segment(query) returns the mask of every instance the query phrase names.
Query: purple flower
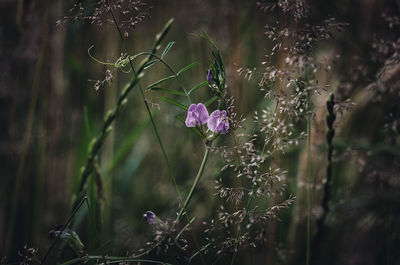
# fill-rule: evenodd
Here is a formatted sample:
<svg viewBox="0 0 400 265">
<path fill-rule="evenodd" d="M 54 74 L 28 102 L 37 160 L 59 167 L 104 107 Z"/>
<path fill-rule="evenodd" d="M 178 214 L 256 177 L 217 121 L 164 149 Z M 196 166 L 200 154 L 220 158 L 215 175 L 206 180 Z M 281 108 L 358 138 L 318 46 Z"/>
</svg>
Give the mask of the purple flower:
<svg viewBox="0 0 400 265">
<path fill-rule="evenodd" d="M 191 104 L 188 110 L 187 117 L 185 123 L 187 127 L 191 127 L 200 126 L 208 122 L 209 116 L 208 112 L 206 108 L 203 103 L 199 103 L 197 104 Z"/>
<path fill-rule="evenodd" d="M 148 224 L 155 224 L 156 222 L 156 214 L 155 216 L 154 212 L 150 211 L 147 211 L 147 212 L 143 214 L 143 218 L 146 220 Z"/>
<path fill-rule="evenodd" d="M 213 78 L 210 68 L 207 73 L 207 80 L 210 84 L 213 80 Z"/>
<path fill-rule="evenodd" d="M 210 130 L 216 133 L 226 134 L 228 132 L 229 128 L 229 123 L 226 110 L 214 110 L 209 117 L 207 125 Z"/>
</svg>

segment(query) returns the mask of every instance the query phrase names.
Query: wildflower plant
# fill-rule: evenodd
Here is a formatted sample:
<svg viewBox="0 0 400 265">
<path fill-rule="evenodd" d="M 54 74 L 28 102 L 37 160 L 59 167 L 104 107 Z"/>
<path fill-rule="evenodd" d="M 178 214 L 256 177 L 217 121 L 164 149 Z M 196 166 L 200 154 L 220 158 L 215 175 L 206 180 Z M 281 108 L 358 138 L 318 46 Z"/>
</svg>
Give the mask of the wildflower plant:
<svg viewBox="0 0 400 265">
<path fill-rule="evenodd" d="M 253 122 L 258 129 L 246 129 L 244 116 L 237 113 L 235 107 L 235 100 L 230 91 L 222 55 L 216 44 L 206 34 L 197 34 L 201 39 L 209 44 L 212 50 L 210 63 L 204 77 L 204 81 L 187 89 L 180 78 L 190 69 L 196 69 L 197 63 L 191 63 L 177 71 L 166 61 L 166 56 L 176 43 L 172 41 L 165 45 L 162 54 L 157 54 L 164 38 L 170 29 L 173 20 L 170 20 L 156 37 L 152 50 L 131 55 L 124 53 L 113 63 L 103 62 L 92 55 L 92 46 L 88 50 L 89 56 L 96 62 L 132 76 L 132 81 L 122 90 L 115 107 L 106 114 L 100 134 L 93 139 L 89 149 L 87 161 L 82 170 L 79 184 L 75 198 L 74 211 L 82 206 L 87 192 L 86 188 L 90 177 L 98 175 L 98 154 L 107 136 L 112 129 L 112 124 L 127 103 L 129 94 L 134 87 L 138 87 L 154 131 L 179 202 L 179 208 L 175 210 L 177 216 L 159 218 L 154 208 L 143 213 L 143 219 L 154 231 L 153 239 L 137 253 L 127 257 L 102 258 L 106 261 L 140 261 L 144 257 L 157 257 L 157 260 L 145 260 L 156 263 L 164 257 L 175 257 L 180 263 L 189 264 L 198 261 L 226 259 L 233 265 L 240 250 L 255 248 L 266 243 L 267 224 L 273 220 L 277 220 L 280 211 L 291 206 L 295 198 L 285 192 L 287 171 L 272 162 L 274 157 L 297 145 L 305 132 L 295 132 L 293 123 L 299 120 L 305 115 L 310 118 L 309 92 L 318 90 L 317 85 L 308 78 L 319 68 L 312 57 L 305 56 L 309 43 L 299 42 L 289 45 L 281 39 L 289 38 L 303 40 L 305 34 L 308 40 L 329 37 L 329 31 L 323 26 L 292 33 L 277 27 L 267 27 L 267 37 L 277 43 L 268 58 L 273 57 L 275 53 L 281 52 L 285 54 L 287 69 L 279 69 L 268 61 L 262 63 L 267 66 L 258 83 L 260 89 L 264 94 L 266 100 L 276 100 L 274 108 L 264 108 L 254 113 Z M 196 134 L 204 152 L 197 174 L 192 179 L 190 190 L 183 196 L 178 186 L 149 104 L 144 92 L 152 93 L 171 106 L 178 108 L 180 112 L 176 117 L 186 128 Z M 188 234 L 197 221 L 197 217 L 191 217 L 190 204 L 204 173 L 211 153 L 221 156 L 223 162 L 220 172 L 215 172 L 215 193 L 219 204 L 214 215 L 210 219 L 202 220 L 205 236 L 200 238 L 193 232 L 191 241 Z M 136 22 L 143 19 L 140 9 L 143 5 L 140 1 L 98 1 L 93 15 L 86 15 L 81 5 L 75 6 L 81 14 L 77 17 L 100 25 L 105 21 L 114 23 L 122 41 L 129 30 L 136 26 Z M 164 66 L 170 74 L 142 88 L 142 78 L 145 72 L 151 73 L 152 67 L 157 64 Z M 197 91 L 203 87 L 209 88 L 210 99 L 203 102 L 193 101 Z M 83 256 L 70 261 L 71 263 L 98 260 L 99 256 Z M 167 80 L 176 80 L 179 84 L 179 89 L 164 88 Z M 58 237 L 68 232 L 69 220 L 57 233 Z M 97 89 L 110 80 L 109 70 L 105 81 L 96 84 Z M 305 16 L 300 5 L 301 12 L 295 17 L 300 20 Z M 279 89 L 270 89 L 274 83 L 279 83 Z M 125 15 L 129 16 L 134 20 L 125 21 Z M 286 86 L 290 91 L 285 92 L 281 85 Z M 243 74 L 244 69 L 239 69 L 239 74 Z M 336 24 L 330 20 L 324 23 Z M 70 18 L 66 17 L 62 21 L 66 21 Z"/>
<path fill-rule="evenodd" d="M 194 2 L 207 13 L 205 18 L 218 19 L 210 10 L 218 12 L 222 6 L 228 18 L 241 27 L 225 31 L 219 42 L 201 32 L 194 40 L 202 49 L 185 46 L 208 56 L 199 62 L 188 61 L 189 56 L 182 56 L 184 62 L 179 66 L 175 63 L 185 38 L 168 40 L 170 31 L 175 29 L 173 19 L 168 20 L 149 47 L 142 46 L 148 40 L 133 31 L 149 16 L 152 6 L 142 0 L 76 0 L 69 12 L 55 23 L 60 26 L 68 22 L 86 23 L 100 27 L 95 32 L 107 48 L 118 49 L 115 55 L 102 55 L 98 44 L 67 45 L 58 51 L 57 42 L 47 51 L 50 38 L 31 35 L 43 43 L 36 61 L 32 89 L 11 100 L 13 105 L 30 97 L 26 131 L 12 154 L 21 154 L 15 181 L 7 179 L 4 184 L 15 183 L 13 198 L 4 200 L 2 208 L 11 214 L 6 225 L 2 216 L 0 233 L 7 232 L 5 254 L 26 239 L 43 242 L 42 238 L 34 239 L 38 227 L 40 199 L 28 204 L 41 190 L 39 186 L 68 190 L 68 186 L 47 184 L 47 178 L 29 179 L 28 173 L 35 172 L 36 176 L 55 171 L 57 162 L 73 153 L 46 160 L 65 144 L 53 146 L 50 128 L 57 127 L 56 137 L 61 143 L 63 110 L 54 108 L 69 89 L 40 90 L 42 80 L 53 85 L 64 83 L 59 53 L 65 53 L 74 63 L 68 69 L 85 75 L 69 52 L 72 46 L 83 46 L 84 57 L 105 75 L 99 80 L 84 78 L 94 84 L 94 89 L 82 96 L 84 111 L 73 124 L 86 135 L 78 147 L 75 174 L 67 172 L 60 176 L 76 175 L 62 183 L 71 184 L 70 195 L 62 202 L 72 208 L 63 225 L 54 225 L 53 212 L 41 228 L 47 227 L 49 244 L 43 251 L 27 245 L 17 253 L 23 264 L 258 264 L 260 259 L 269 264 L 320 264 L 357 262 L 360 257 L 376 255 L 380 262 L 384 255 L 387 264 L 396 264 L 400 222 L 398 217 L 400 117 L 399 103 L 400 20 L 396 14 L 398 3 L 372 2 L 377 9 L 359 18 L 363 23 L 385 6 L 381 24 L 366 23 L 354 28 L 354 37 L 341 32 L 349 25 L 329 15 L 359 10 L 340 1 L 327 5 L 305 0 L 257 0 L 259 15 L 250 9 L 251 1 Z M 17 1 L 17 25 L 22 17 L 36 26 L 34 17 L 21 15 L 27 11 L 46 6 L 45 18 L 62 5 L 60 1 L 27 5 L 25 1 Z M 340 254 L 338 260 L 331 260 L 335 253 L 351 252 L 352 248 L 367 245 L 361 238 L 367 234 L 378 235 L 382 244 L 367 246 L 368 255 Z M 240 41 L 233 52 L 221 48 L 228 37 Z M 259 40 L 253 34 L 264 13 L 268 13 Z M 10 123 L 7 133 L 19 140 L 19 127 Z M 159 1 L 162 11 L 157 14 L 157 20 L 174 3 Z M 19 54 L 16 66 L 27 56 L 19 46 L 12 52 Z M 93 104 L 93 99 L 106 103 L 104 114 L 98 111 L 102 104 Z M 266 45 L 258 63 L 256 56 L 260 45 Z M 13 170 L 13 160 L 7 154 L 6 166 Z M 20 114 L 20 108 L 11 108 L 10 117 Z M 112 31 L 99 32 L 104 25 L 112 29 L 114 34 L 104 35 Z M 15 71 L 15 63 L 6 56 L 5 65 L 12 61 L 10 70 Z M 337 35 L 346 37 L 338 44 L 332 40 Z M 53 32 L 47 24 L 39 32 Z M 56 109 L 57 115 L 46 115 L 49 109 Z M 0 33 L 8 39 L 12 29 Z M 375 32 L 362 31 L 372 24 Z M 47 94 L 56 96 L 55 101 L 46 99 Z M 196 24 L 197 16 L 191 16 L 191 23 Z M 349 39 L 358 37 L 361 45 Z M 14 238 L 27 231 L 23 239 Z M 19 206 L 34 206 L 27 211 Z M 197 5 L 180 1 L 180 5 Z M 63 41 L 61 34 L 53 39 Z M 237 65 L 237 71 L 232 71 L 232 64 Z M 349 114 L 357 105 L 357 113 Z M 18 31 L 27 31 L 19 24 Z M 0 257 L 1 264 L 9 261 Z M 122 130 L 132 126 L 129 133 Z M 149 35 L 150 29 L 140 33 Z M 350 98 L 362 104 L 355 105 Z"/>
</svg>

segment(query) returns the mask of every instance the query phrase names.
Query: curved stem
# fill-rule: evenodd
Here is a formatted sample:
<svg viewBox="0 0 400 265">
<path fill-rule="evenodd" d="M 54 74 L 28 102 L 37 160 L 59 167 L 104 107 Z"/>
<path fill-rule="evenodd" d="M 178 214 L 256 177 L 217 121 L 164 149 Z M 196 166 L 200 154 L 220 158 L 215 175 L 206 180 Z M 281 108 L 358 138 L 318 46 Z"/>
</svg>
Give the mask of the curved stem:
<svg viewBox="0 0 400 265">
<path fill-rule="evenodd" d="M 78 189 L 77 195 L 80 195 L 82 193 L 88 177 L 93 169 L 94 162 L 96 158 L 98 153 L 102 146 L 108 134 L 111 129 L 111 125 L 117 116 L 119 112 L 122 108 L 127 99 L 129 93 L 138 83 L 147 63 L 153 58 L 153 55 L 157 50 L 162 40 L 170 29 L 173 20 L 172 19 L 167 22 L 164 28 L 157 36 L 151 52 L 143 61 L 139 66 L 133 79 L 123 90 L 118 98 L 116 107 L 108 113 L 105 119 L 101 132 L 99 136 L 95 138 L 91 146 L 86 164 L 81 174 L 81 178 Z"/>
<path fill-rule="evenodd" d="M 194 181 L 187 197 L 180 211 L 176 220 L 176 222 L 177 224 L 180 220 L 191 198 L 195 189 L 199 182 L 203 173 L 209 154 L 210 149 L 207 145 L 206 148 L 203 158 L 202 162 L 199 169 L 196 177 Z"/>
</svg>

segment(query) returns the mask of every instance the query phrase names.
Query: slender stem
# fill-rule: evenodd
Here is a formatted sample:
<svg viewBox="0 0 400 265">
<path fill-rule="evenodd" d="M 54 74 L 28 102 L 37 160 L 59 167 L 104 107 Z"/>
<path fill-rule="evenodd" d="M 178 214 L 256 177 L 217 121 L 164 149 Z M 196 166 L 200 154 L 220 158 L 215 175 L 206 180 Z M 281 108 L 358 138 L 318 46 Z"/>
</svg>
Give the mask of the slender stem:
<svg viewBox="0 0 400 265">
<path fill-rule="evenodd" d="M 72 219 L 80 208 L 81 208 L 84 202 L 86 202 L 89 209 L 88 200 L 86 196 L 85 196 L 75 208 L 63 226 L 60 230 L 57 236 L 50 247 L 45 254 L 40 263 L 41 264 L 43 264 L 52 250 L 55 246 L 57 242 L 66 228 L 68 226 Z"/>
<path fill-rule="evenodd" d="M 307 203 L 308 207 L 307 216 L 307 244 L 306 249 L 307 247 L 306 258 L 306 265 L 310 265 L 310 260 L 311 252 L 310 254 L 311 234 L 311 121 L 310 104 L 310 100 L 309 91 L 307 91 L 307 111 L 308 109 L 307 118 L 307 179 L 308 183 L 307 190 Z"/>
<path fill-rule="evenodd" d="M 172 168 L 169 161 L 164 147 L 160 136 L 156 125 L 153 118 L 150 108 L 145 97 L 143 89 L 140 83 L 140 81 L 138 81 L 138 85 L 142 99 L 145 105 L 146 109 L 147 112 L 149 116 L 155 133 L 162 152 L 163 157 L 166 162 L 168 168 L 169 174 L 170 177 L 173 183 L 179 199 L 181 202 L 181 195 L 178 188 L 175 177 L 173 173 Z M 124 40 L 123 35 L 114 15 L 111 8 L 110 9 L 110 13 L 113 19 L 115 25 L 118 31 L 118 32 L 122 42 Z M 132 70 L 134 74 L 134 76 L 138 76 L 133 65 L 131 58 L 128 56 L 130 65 Z M 160 60 L 163 60 L 157 56 L 153 53 L 152 53 L 147 54 L 151 57 L 155 57 Z M 184 90 L 187 95 L 186 89 L 184 89 Z M 174 72 L 171 68 L 170 71 Z M 169 67 L 168 64 L 167 67 Z"/>
<path fill-rule="evenodd" d="M 81 174 L 81 178 L 77 194 L 79 195 L 82 193 L 88 177 L 93 170 L 94 163 L 98 153 L 102 146 L 106 137 L 111 129 L 111 125 L 117 116 L 119 112 L 122 108 L 130 91 L 138 84 L 141 75 L 144 70 L 146 65 L 154 56 L 150 55 L 144 59 L 139 66 L 133 79 L 123 90 L 117 101 L 116 107 L 108 113 L 105 119 L 100 135 L 94 139 L 93 143 L 90 148 L 89 153 L 88 159 Z M 157 34 L 155 42 L 152 49 L 151 54 L 154 54 L 157 50 L 162 40 L 166 35 L 169 30 L 173 21 L 171 18 L 167 23 L 162 31 L 158 34 Z"/>
<path fill-rule="evenodd" d="M 177 185 L 176 180 L 174 175 L 164 147 L 162 141 L 150 110 L 149 106 L 145 97 L 143 89 L 139 80 L 138 83 L 139 89 L 144 103 L 152 124 L 155 133 L 162 152 L 163 157 L 166 162 L 168 169 L 170 177 L 173 183 L 178 196 L 179 201 L 182 202 L 182 198 Z M 150 58 L 155 57 L 169 69 L 174 75 L 180 84 L 188 100 L 189 104 L 191 103 L 191 100 L 187 90 L 179 78 L 178 75 L 167 62 L 162 59 L 163 58 L 156 56 L 154 48 L 151 53 L 146 52 L 140 53 L 148 56 L 150 62 Z M 115 17 L 111 9 L 110 8 L 110 13 L 113 19 L 115 25 L 119 33 L 121 40 L 123 40 L 123 36 Z M 136 72 L 132 62 L 132 58 L 128 55 L 129 62 L 132 70 L 135 76 L 138 76 Z M 196 246 L 198 246 L 197 237 L 193 234 Z M 203 265 L 205 262 L 202 254 L 200 253 L 201 258 Z M 186 215 L 187 218 L 189 222 L 189 217 Z M 208 147 L 207 150 L 208 152 Z"/>
<path fill-rule="evenodd" d="M 203 173 L 209 154 L 210 149 L 207 145 L 206 148 L 203 158 L 202 162 L 199 169 L 196 177 L 189 192 L 183 205 L 180 211 L 176 220 L 176 222 L 177 224 L 180 220 L 191 198 L 195 189 L 199 182 Z"/>
<path fill-rule="evenodd" d="M 169 173 L 169 175 L 173 183 L 179 199 L 181 202 L 182 198 L 178 188 L 174 174 L 168 158 L 158 130 L 153 118 L 151 111 L 144 94 L 142 87 L 139 81 L 139 89 L 144 103 L 149 116 L 155 133 L 162 152 L 163 157 L 167 165 Z M 135 72 L 132 62 L 130 61 L 132 69 Z"/>
<path fill-rule="evenodd" d="M 179 83 L 186 96 L 189 103 L 190 105 L 191 103 L 191 99 L 189 93 L 185 87 L 178 74 L 177 73 L 165 60 L 158 56 L 154 54 L 152 54 L 148 52 L 142 52 L 140 53 L 135 55 L 134 57 L 136 57 L 144 55 L 150 55 L 157 59 L 160 62 L 165 65 L 166 68 L 172 73 Z M 131 57 L 127 57 L 129 58 L 130 61 L 131 59 Z"/>
</svg>

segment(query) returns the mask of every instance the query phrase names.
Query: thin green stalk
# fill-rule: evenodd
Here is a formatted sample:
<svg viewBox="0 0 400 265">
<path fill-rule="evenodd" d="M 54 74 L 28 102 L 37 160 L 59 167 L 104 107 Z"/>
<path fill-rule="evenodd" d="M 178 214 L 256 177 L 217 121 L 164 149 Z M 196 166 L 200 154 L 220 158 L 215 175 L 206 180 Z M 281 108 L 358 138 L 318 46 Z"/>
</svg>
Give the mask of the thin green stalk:
<svg viewBox="0 0 400 265">
<path fill-rule="evenodd" d="M 112 122 L 115 120 L 120 111 L 127 101 L 127 97 L 130 91 L 138 84 L 146 65 L 154 56 L 150 55 L 144 59 L 139 66 L 133 79 L 123 90 L 118 98 L 116 107 L 108 112 L 105 118 L 105 121 L 99 136 L 94 139 L 89 149 L 89 153 L 87 162 L 82 171 L 81 175 L 81 179 L 78 190 L 77 194 L 78 196 L 82 194 L 85 185 L 87 181 L 88 177 L 92 172 L 94 168 L 94 163 L 97 157 L 99 151 L 104 143 L 105 139 L 110 131 Z M 170 28 L 173 21 L 171 18 L 167 23 L 162 31 L 158 34 L 157 34 L 155 42 L 152 49 L 151 54 L 154 54 L 157 50 L 162 40 L 166 35 Z"/>
<path fill-rule="evenodd" d="M 307 204 L 308 208 L 307 215 L 307 232 L 306 261 L 306 265 L 310 265 L 310 260 L 311 252 L 310 254 L 311 234 L 311 125 L 310 100 L 309 91 L 307 91 L 307 111 L 308 109 L 307 118 L 307 179 L 308 183 L 307 190 Z"/>
<path fill-rule="evenodd" d="M 210 149 L 207 145 L 206 148 L 203 158 L 202 162 L 199 169 L 196 177 L 189 192 L 183 205 L 180 212 L 179 213 L 176 220 L 176 223 L 179 223 L 180 220 L 191 198 L 196 187 L 200 180 L 204 170 L 209 154 Z"/>
<path fill-rule="evenodd" d="M 163 155 L 163 157 L 166 162 L 168 169 L 170 177 L 173 183 L 178 196 L 179 201 L 182 202 L 182 198 L 177 185 L 176 180 L 174 175 L 164 147 L 160 136 L 152 115 L 143 91 L 143 90 L 139 80 L 138 83 L 139 89 L 144 103 L 152 124 L 155 133 Z M 147 54 L 149 59 L 148 63 L 152 57 L 156 58 L 161 62 L 173 73 L 175 77 L 181 85 L 182 88 L 190 104 L 191 100 L 186 88 L 183 85 L 179 78 L 177 73 L 170 67 L 168 63 L 163 60 L 162 58 L 155 55 L 155 50 L 153 49 L 151 53 L 144 52 L 143 54 Z M 123 36 L 115 17 L 111 9 L 110 8 L 110 13 L 113 19 L 115 25 L 119 33 L 121 40 L 123 40 Z M 138 76 L 134 68 L 131 57 L 128 57 L 131 68 L 135 76 Z M 195 243 L 198 247 L 197 237 L 194 235 Z M 202 253 L 201 258 L 203 265 L 205 262 Z M 187 218 L 189 222 L 189 217 L 186 215 Z M 207 157 L 208 155 L 208 147 L 207 149 Z M 142 65 L 145 66 L 147 62 Z"/>
<path fill-rule="evenodd" d="M 139 54 L 136 56 L 145 55 L 151 55 L 154 57 L 167 67 L 174 76 L 176 80 L 177 79 L 188 100 L 189 104 L 191 104 L 191 99 L 189 94 L 187 90 L 180 79 L 177 73 L 165 60 L 158 56 L 154 54 L 151 54 L 147 52 L 143 52 Z"/>
<path fill-rule="evenodd" d="M 57 242 L 60 238 L 62 234 L 69 224 L 75 215 L 85 202 L 86 202 L 88 209 L 89 207 L 88 198 L 85 196 L 79 203 L 75 208 L 66 221 L 63 226 L 60 230 L 57 236 L 43 257 L 40 263 L 41 264 L 43 264 L 46 260 L 52 250 L 55 246 Z"/>
<path fill-rule="evenodd" d="M 156 135 L 156 137 L 160 146 L 164 160 L 165 160 L 168 168 L 169 174 L 170 177 L 173 183 L 179 199 L 181 202 L 181 196 L 177 185 L 176 180 L 174 175 L 164 147 L 160 136 L 156 125 L 153 118 L 151 111 L 144 94 L 143 89 L 140 83 L 140 81 L 138 81 L 138 85 L 142 99 L 145 105 L 146 109 L 147 112 L 150 118 L 152 126 Z M 113 19 L 115 25 L 118 31 L 120 37 L 122 42 L 124 40 L 123 35 L 118 24 L 114 15 L 111 8 L 110 7 L 109 11 Z M 131 59 L 128 55 L 130 65 L 132 70 L 134 74 L 134 76 L 138 76 L 138 73 L 136 72 Z M 158 58 L 155 54 L 155 52 L 152 52 L 149 56 L 148 58 L 156 57 L 160 60 L 162 58 Z M 187 95 L 186 89 L 184 89 L 184 90 Z"/>
</svg>

